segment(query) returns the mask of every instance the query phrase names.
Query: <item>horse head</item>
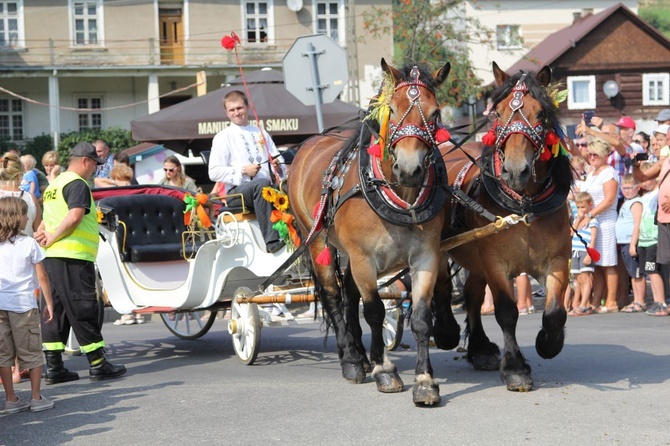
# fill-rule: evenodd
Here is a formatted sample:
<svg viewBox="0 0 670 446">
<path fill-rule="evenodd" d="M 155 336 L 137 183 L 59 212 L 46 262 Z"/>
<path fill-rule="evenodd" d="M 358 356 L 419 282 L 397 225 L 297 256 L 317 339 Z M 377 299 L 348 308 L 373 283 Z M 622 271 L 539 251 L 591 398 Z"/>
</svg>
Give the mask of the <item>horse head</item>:
<svg viewBox="0 0 670 446">
<path fill-rule="evenodd" d="M 381 67 L 385 74 L 383 82 L 390 85 L 382 85 L 380 95 L 387 90 L 389 113 L 387 126 L 380 120 L 380 138 L 383 142 L 382 150 L 388 150 L 390 160 L 382 165 L 385 176 L 401 186 L 413 188 L 420 187 L 423 183 L 427 168 L 432 162 L 433 148 L 437 146 L 436 134 L 439 129 L 440 115 L 440 108 L 435 95 L 436 90 L 444 81 L 450 72 L 450 63 L 445 63 L 443 67 L 430 74 L 424 69 L 415 65 L 398 70 L 392 67 L 382 58 Z"/>
<path fill-rule="evenodd" d="M 494 121 L 492 129 L 484 140 L 485 144 L 492 147 L 494 172 L 502 184 L 518 195 L 532 196 L 538 193 L 551 168 L 551 159 L 558 154 L 552 147 L 560 141 L 556 133 L 557 125 L 556 106 L 546 90 L 551 80 L 551 69 L 546 66 L 536 73 L 527 73 L 522 71 L 512 76 L 502 71 L 494 61 L 493 68 L 497 88 L 493 94 L 491 111 L 489 117 Z"/>
</svg>

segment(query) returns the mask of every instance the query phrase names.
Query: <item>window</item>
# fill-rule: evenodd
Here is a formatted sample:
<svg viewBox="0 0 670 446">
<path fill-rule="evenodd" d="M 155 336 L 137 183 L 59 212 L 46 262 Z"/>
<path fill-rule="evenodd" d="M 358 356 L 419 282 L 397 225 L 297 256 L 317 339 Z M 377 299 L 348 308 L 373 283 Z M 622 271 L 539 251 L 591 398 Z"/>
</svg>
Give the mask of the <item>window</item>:
<svg viewBox="0 0 670 446">
<path fill-rule="evenodd" d="M 501 50 L 518 49 L 522 48 L 522 43 L 519 25 L 498 25 L 496 30 L 497 36 L 497 49 Z"/>
<path fill-rule="evenodd" d="M 77 100 L 77 108 L 83 109 L 77 113 L 79 132 L 88 129 L 102 129 L 102 113 L 94 111 L 102 108 L 102 97 L 79 97 Z"/>
<path fill-rule="evenodd" d="M 79 46 L 86 45 L 98 45 L 102 40 L 102 31 L 101 27 L 102 23 L 102 0 L 70 0 L 71 4 L 72 24 L 72 35 L 73 45 Z"/>
<path fill-rule="evenodd" d="M 20 33 L 22 18 L 22 2 L 14 1 L 0 1 L 0 49 L 16 48 L 22 40 L 21 31 Z"/>
<path fill-rule="evenodd" d="M 569 93 L 568 98 L 568 109 L 596 109 L 596 83 L 595 76 L 571 76 L 567 78 L 567 85 Z"/>
<path fill-rule="evenodd" d="M 23 140 L 23 102 L 18 99 L 4 99 L 0 99 L 0 140 L 9 140 L 18 141 Z"/>
<path fill-rule="evenodd" d="M 341 35 L 339 27 L 342 22 L 340 19 L 340 12 L 341 10 L 339 1 L 317 1 L 315 5 L 316 17 L 315 21 L 316 29 L 316 33 L 324 34 L 327 35 L 337 42 L 339 42 L 339 36 Z"/>
<path fill-rule="evenodd" d="M 670 73 L 654 73 L 652 74 L 643 74 L 643 105 L 670 105 Z"/>
<path fill-rule="evenodd" d="M 269 17 L 269 3 L 262 1 L 244 1 L 244 13 L 246 41 L 249 43 L 268 43 Z"/>
</svg>

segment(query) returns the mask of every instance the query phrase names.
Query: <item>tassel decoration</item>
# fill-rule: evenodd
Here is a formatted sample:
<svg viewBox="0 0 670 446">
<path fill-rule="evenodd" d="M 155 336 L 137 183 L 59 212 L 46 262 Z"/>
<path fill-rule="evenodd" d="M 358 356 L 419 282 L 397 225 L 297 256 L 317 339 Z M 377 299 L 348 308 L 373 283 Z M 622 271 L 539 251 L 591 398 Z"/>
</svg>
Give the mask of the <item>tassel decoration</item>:
<svg viewBox="0 0 670 446">
<path fill-rule="evenodd" d="M 545 140 L 546 145 L 550 146 L 554 146 L 556 144 L 560 141 L 556 133 L 552 132 L 548 132 L 546 135 Z"/>
<path fill-rule="evenodd" d="M 593 262 L 597 262 L 600 260 L 601 256 L 599 252 L 596 249 L 588 247 L 586 249 L 587 253 L 591 258 Z"/>
<path fill-rule="evenodd" d="M 368 154 L 371 156 L 378 157 L 376 158 L 381 158 L 382 154 L 380 145 L 379 143 L 375 143 L 375 144 L 370 146 L 367 150 Z"/>
<path fill-rule="evenodd" d="M 325 265 L 330 265 L 332 260 L 331 257 L 330 249 L 326 244 L 326 246 L 318 256 L 317 255 L 316 263 L 322 265 L 327 266 Z"/>
<path fill-rule="evenodd" d="M 483 136 L 482 141 L 486 146 L 492 146 L 496 143 L 496 138 L 495 133 L 493 129 L 491 129 Z"/>
<path fill-rule="evenodd" d="M 549 149 L 546 146 L 542 148 L 542 151 L 539 158 L 542 161 L 547 161 L 551 159 L 552 155 Z"/>
<path fill-rule="evenodd" d="M 451 139 L 451 135 L 449 131 L 445 128 L 440 128 L 436 131 L 435 135 L 435 139 L 438 144 L 440 144 L 447 141 Z"/>
<path fill-rule="evenodd" d="M 226 49 L 229 50 L 235 49 L 236 45 L 240 43 L 240 40 L 238 36 L 233 32 L 230 36 L 224 36 L 221 40 L 221 46 Z"/>
</svg>

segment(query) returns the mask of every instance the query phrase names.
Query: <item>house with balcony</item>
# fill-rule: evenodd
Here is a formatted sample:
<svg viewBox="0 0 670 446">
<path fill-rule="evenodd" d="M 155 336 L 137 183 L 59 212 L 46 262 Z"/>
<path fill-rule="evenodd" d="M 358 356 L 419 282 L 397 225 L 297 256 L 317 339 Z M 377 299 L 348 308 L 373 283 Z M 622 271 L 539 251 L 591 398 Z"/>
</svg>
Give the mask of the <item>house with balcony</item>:
<svg viewBox="0 0 670 446">
<path fill-rule="evenodd" d="M 481 26 L 490 29 L 494 35 L 494 42 L 475 42 L 469 44 L 472 62 L 477 76 L 482 80 L 484 85 L 493 82 L 492 65 L 494 61 L 503 69 L 507 69 L 550 35 L 572 24 L 576 16 L 598 13 L 620 3 L 636 14 L 638 10 L 638 0 L 592 0 L 587 2 L 576 0 L 567 0 L 544 2 L 533 0 L 469 0 L 464 3 L 466 16 L 477 21 Z"/>
<path fill-rule="evenodd" d="M 327 34 L 347 50 L 349 80 L 341 99 L 358 104 L 373 95 L 374 76 L 381 57 L 392 60 L 393 46 L 391 35 L 377 39 L 363 34 L 363 12 L 371 7 L 391 9 L 391 0 L 381 0 L 359 4 L 352 0 L 143 0 L 128 1 L 108 0 L 0 0 L 0 138 L 21 142 L 45 133 L 57 137 L 60 133 L 90 128 L 129 127 L 130 121 L 201 93 L 218 89 L 226 80 L 239 75 L 238 58 L 245 71 L 269 67 L 280 69 L 283 56 L 297 37 L 318 33 Z M 233 32 L 241 39 L 236 54 L 221 47 L 221 38 Z"/>
</svg>

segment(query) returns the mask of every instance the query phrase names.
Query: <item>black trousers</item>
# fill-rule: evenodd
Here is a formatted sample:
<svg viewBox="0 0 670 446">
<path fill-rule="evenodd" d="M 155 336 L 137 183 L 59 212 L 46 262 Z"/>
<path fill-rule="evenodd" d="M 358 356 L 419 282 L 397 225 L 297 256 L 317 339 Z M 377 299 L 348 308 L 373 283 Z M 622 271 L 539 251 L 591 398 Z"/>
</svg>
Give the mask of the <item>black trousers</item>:
<svg viewBox="0 0 670 446">
<path fill-rule="evenodd" d="M 104 344 L 101 329 L 102 322 L 100 315 L 102 308 L 102 303 L 97 300 L 95 281 L 95 268 L 93 262 L 82 260 L 62 258 L 47 258 L 42 262 L 50 281 L 54 309 L 53 320 L 49 323 L 41 323 L 43 344 L 46 350 L 62 350 L 68 339 L 70 328 L 72 328 L 78 342 L 83 351 L 88 352 L 101 348 Z"/>
<path fill-rule="evenodd" d="M 244 183 L 228 190 L 227 194 L 242 194 L 244 198 L 245 207 L 246 206 L 254 211 L 266 245 L 279 241 L 279 236 L 277 231 L 271 227 L 273 223 L 269 220 L 273 209 L 273 205 L 262 197 L 262 189 L 271 185 L 270 180 L 264 179 L 255 179 L 251 181 Z M 241 201 L 239 197 L 234 197 L 227 199 L 228 205 L 232 207 L 241 206 Z"/>
</svg>

